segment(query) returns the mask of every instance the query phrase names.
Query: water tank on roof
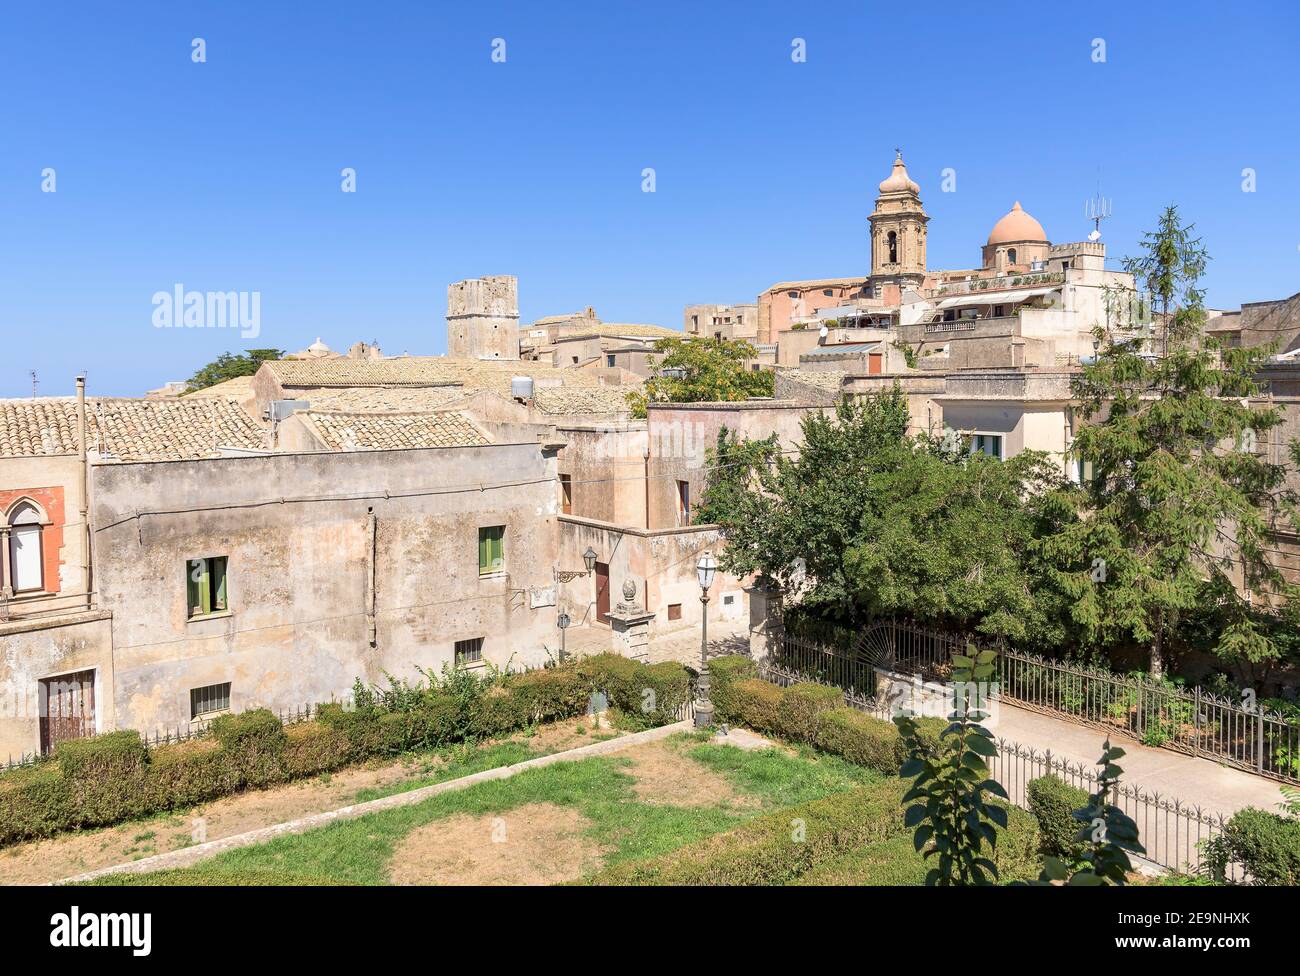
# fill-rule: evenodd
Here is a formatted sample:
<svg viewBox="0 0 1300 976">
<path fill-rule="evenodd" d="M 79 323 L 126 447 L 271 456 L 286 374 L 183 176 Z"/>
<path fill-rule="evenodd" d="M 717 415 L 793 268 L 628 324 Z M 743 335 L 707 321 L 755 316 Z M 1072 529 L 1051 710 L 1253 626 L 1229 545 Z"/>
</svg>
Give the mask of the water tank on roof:
<svg viewBox="0 0 1300 976">
<path fill-rule="evenodd" d="M 517 376 L 512 378 L 511 385 L 511 389 L 512 397 L 525 402 L 530 401 L 534 398 L 534 382 L 532 378 L 528 376 Z"/>
</svg>

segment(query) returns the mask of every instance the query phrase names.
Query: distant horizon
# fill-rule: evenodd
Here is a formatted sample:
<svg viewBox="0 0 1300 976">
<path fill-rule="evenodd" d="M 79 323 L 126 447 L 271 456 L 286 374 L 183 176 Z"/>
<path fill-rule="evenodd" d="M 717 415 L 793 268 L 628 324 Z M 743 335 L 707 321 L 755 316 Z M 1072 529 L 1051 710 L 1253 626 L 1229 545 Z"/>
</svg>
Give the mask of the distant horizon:
<svg viewBox="0 0 1300 976">
<path fill-rule="evenodd" d="M 1279 0 L 1241 12 L 1205 2 L 1065 10 L 1018 3 L 988 11 L 872 10 L 837 0 L 807 10 L 666 0 L 651 11 L 584 0 L 546 8 L 514 1 L 473 7 L 383 1 L 363 11 L 329 0 L 304 11 L 249 3 L 135 4 L 122 10 L 48 6 L 7 12 L 0 47 L 7 152 L 0 159 L 1 398 L 30 397 L 34 369 L 42 396 L 70 395 L 82 371 L 91 396 L 135 396 L 189 376 L 219 355 L 267 347 L 299 352 L 319 337 L 336 352 L 376 339 L 385 355 L 445 353 L 447 284 L 498 273 L 519 277 L 520 324 L 593 307 L 601 321 L 681 328 L 687 304 L 747 304 L 776 282 L 868 274 L 867 216 L 899 146 L 929 215 L 929 267 L 974 268 L 990 228 L 1018 199 L 1057 244 L 1087 239 L 1084 201 L 1100 191 L 1115 203 L 1102 231 L 1109 268 L 1135 252 L 1166 204 L 1176 204 L 1209 249 L 1206 306 L 1227 311 L 1300 293 L 1300 133 L 1294 124 L 1300 87 L 1300 10 Z M 228 328 L 185 328 L 181 303 L 154 300 L 177 289 L 237 295 Z"/>
</svg>

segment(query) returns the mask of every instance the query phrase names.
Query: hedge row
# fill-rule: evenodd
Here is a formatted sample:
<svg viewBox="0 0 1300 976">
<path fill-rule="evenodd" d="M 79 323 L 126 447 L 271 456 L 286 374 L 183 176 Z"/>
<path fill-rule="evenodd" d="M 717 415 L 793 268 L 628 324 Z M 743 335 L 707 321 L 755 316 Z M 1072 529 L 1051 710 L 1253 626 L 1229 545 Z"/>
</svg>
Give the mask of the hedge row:
<svg viewBox="0 0 1300 976">
<path fill-rule="evenodd" d="M 838 688 L 815 684 L 798 684 L 785 688 L 751 677 L 755 672 L 753 663 L 745 657 L 728 657 L 709 664 L 716 690 L 710 691 L 719 720 L 746 725 L 755 730 L 804 742 L 885 775 L 895 775 L 906 758 L 903 740 L 893 723 L 845 706 L 842 692 Z M 918 723 L 927 749 L 938 754 L 939 736 L 948 723 L 936 718 L 926 718 Z"/>
<path fill-rule="evenodd" d="M 801 886 L 922 886 L 934 862 L 915 849 L 911 831 L 899 836 L 867 846 L 825 863 L 800 876 L 794 883 Z M 999 884 L 1035 880 L 1042 870 L 1039 852 L 1039 833 L 1034 819 L 1028 812 L 1009 806 L 1007 829 L 996 828 L 997 842 L 991 858 L 998 867 Z"/>
<path fill-rule="evenodd" d="M 103 826 L 166 810 L 190 806 L 245 789 L 264 787 L 322 773 L 369 757 L 437 747 L 466 740 L 498 736 L 541 722 L 581 715 L 587 710 L 593 691 L 600 691 L 635 724 L 652 725 L 670 721 L 691 693 L 686 669 L 675 663 L 647 665 L 613 654 L 603 654 L 554 668 L 503 676 L 499 681 L 456 682 L 455 691 L 432 686 L 406 696 L 407 707 L 392 709 L 370 705 L 346 711 L 340 703 L 321 707 L 317 720 L 286 726 L 263 708 L 215 719 L 211 735 L 179 744 L 147 748 L 136 731 L 121 731 L 60 743 L 52 761 L 0 775 L 0 846 L 74 829 Z"/>
<path fill-rule="evenodd" d="M 811 869 L 864 845 L 882 841 L 904 830 L 902 797 L 908 786 L 900 780 L 890 779 L 755 818 L 734 830 L 699 841 L 652 859 L 619 864 L 593 875 L 586 883 L 597 885 L 778 885 L 788 883 Z"/>
</svg>

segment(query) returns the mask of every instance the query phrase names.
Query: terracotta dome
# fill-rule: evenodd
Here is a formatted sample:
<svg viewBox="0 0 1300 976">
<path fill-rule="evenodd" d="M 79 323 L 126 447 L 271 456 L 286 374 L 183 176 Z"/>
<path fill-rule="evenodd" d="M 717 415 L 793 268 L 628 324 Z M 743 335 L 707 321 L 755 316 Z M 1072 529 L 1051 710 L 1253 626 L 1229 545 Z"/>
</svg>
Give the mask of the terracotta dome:
<svg viewBox="0 0 1300 976">
<path fill-rule="evenodd" d="M 1048 239 L 1042 226 L 1038 221 L 1022 209 L 1020 202 L 1016 201 L 1011 211 L 1001 218 L 994 226 L 987 240 L 987 246 L 1022 241 L 1047 242 Z"/>
<path fill-rule="evenodd" d="M 880 193 L 897 192 L 911 192 L 919 195 L 919 185 L 910 179 L 908 175 L 900 152 L 894 161 L 892 174 L 878 185 Z"/>
</svg>

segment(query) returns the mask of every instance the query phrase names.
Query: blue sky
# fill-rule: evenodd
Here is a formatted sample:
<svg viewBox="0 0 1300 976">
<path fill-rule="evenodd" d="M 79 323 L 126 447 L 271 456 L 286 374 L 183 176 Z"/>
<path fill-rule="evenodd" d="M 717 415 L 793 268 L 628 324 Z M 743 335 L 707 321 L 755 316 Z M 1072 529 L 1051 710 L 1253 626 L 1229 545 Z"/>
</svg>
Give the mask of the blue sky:
<svg viewBox="0 0 1300 976">
<path fill-rule="evenodd" d="M 43 394 L 71 393 L 74 373 L 86 370 L 92 393 L 131 395 L 189 374 L 219 353 L 264 345 L 299 350 L 319 335 L 335 349 L 377 338 L 386 352 L 443 353 L 446 284 L 479 274 L 518 274 L 523 320 L 594 305 L 603 319 L 680 325 L 684 303 L 749 301 L 776 280 L 866 273 L 866 214 L 899 145 L 930 214 L 930 267 L 971 267 L 991 226 L 1018 198 L 1057 242 L 1084 238 L 1083 201 L 1101 184 L 1116 212 L 1103 230 L 1113 259 L 1129 253 L 1165 203 L 1177 202 L 1211 249 L 1207 302 L 1223 308 L 1300 291 L 1300 15 L 1295 4 L 966 4 L 695 2 L 371 3 L 6 3 L 0 10 L 0 396 L 28 396 L 34 368 Z M 261 292 L 261 336 L 249 340 L 228 329 L 154 329 L 152 295 L 180 284 L 194 290 Z M 342 168 L 357 170 L 357 193 L 340 192 Z M 956 170 L 956 193 L 940 193 L 941 171 Z M 191 61 L 192 38 L 206 40 L 206 64 Z M 792 38 L 806 40 L 807 62 L 791 61 Z M 1257 191 L 1242 193 L 1242 169 L 1256 170 Z M 656 193 L 642 193 L 643 168 L 656 170 Z M 55 169 L 56 193 L 41 192 L 44 169 Z M 1093 38 L 1105 39 L 1106 62 L 1092 61 Z M 496 37 L 506 40 L 506 62 L 490 59 Z"/>
</svg>

